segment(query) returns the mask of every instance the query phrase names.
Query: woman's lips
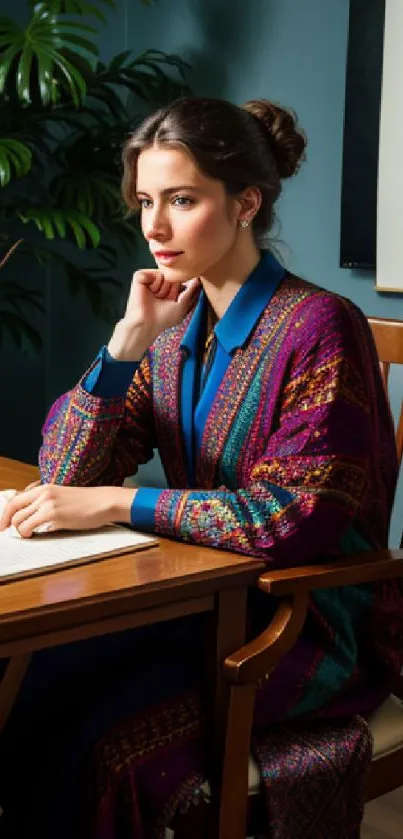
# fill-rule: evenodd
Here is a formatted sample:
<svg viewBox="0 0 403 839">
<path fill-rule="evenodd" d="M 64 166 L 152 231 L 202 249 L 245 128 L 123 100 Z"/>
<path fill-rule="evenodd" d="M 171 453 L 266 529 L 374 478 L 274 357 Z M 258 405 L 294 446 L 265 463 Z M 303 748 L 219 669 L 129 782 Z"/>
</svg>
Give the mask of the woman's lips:
<svg viewBox="0 0 403 839">
<path fill-rule="evenodd" d="M 184 253 L 181 251 L 176 252 L 172 251 L 158 251 L 154 253 L 154 257 L 160 262 L 169 265 Z"/>
</svg>

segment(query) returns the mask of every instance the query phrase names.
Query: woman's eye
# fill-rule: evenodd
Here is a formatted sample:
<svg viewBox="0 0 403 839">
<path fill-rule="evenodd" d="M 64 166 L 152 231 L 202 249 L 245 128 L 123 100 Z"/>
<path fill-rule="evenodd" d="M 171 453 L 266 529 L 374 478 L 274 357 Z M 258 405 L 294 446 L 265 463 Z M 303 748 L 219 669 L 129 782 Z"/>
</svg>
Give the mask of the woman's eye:
<svg viewBox="0 0 403 839">
<path fill-rule="evenodd" d="M 192 205 L 193 203 L 192 199 L 189 198 L 185 196 L 176 196 L 173 198 L 173 202 L 176 206 L 185 207 Z"/>
<path fill-rule="evenodd" d="M 149 208 L 151 204 L 152 203 L 150 199 L 144 198 L 143 198 L 138 199 L 138 200 L 140 207 L 140 208 L 145 209 Z"/>
</svg>

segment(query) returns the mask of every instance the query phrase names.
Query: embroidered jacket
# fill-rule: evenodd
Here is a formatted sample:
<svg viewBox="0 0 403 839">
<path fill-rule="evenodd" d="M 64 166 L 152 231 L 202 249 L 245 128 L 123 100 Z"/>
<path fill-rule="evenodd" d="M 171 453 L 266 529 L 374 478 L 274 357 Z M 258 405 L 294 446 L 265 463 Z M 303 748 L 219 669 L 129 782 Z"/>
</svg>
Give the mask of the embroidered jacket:
<svg viewBox="0 0 403 839">
<path fill-rule="evenodd" d="M 186 353 L 181 345 L 193 314 L 189 314 L 182 324 L 162 334 L 142 359 L 125 396 L 103 398 L 87 392 L 82 381 L 53 405 L 45 425 L 40 464 L 43 481 L 74 485 L 118 485 L 159 450 L 169 486 L 157 495 L 154 517 L 155 532 L 182 540 L 262 557 L 273 567 L 297 565 L 336 557 L 345 551 L 386 545 L 396 479 L 396 456 L 393 427 L 380 376 L 376 353 L 366 318 L 351 302 L 287 274 L 243 345 L 236 349 L 211 404 L 194 462 L 194 482 L 190 486 L 181 413 L 182 374 Z M 270 679 L 271 718 L 292 714 L 374 707 L 388 690 L 391 678 L 401 664 L 403 599 L 399 584 L 394 581 L 377 586 L 355 587 L 315 593 L 301 638 Z M 256 594 L 253 619 L 256 629 L 269 609 Z M 268 707 L 269 693 L 262 704 Z"/>
</svg>

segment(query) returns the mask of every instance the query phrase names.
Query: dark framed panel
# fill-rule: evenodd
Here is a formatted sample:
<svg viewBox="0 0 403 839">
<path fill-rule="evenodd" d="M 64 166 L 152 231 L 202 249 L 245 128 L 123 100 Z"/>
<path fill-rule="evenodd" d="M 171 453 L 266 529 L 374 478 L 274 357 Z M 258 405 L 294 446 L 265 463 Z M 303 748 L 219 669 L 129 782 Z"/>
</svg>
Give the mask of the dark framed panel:
<svg viewBox="0 0 403 839">
<path fill-rule="evenodd" d="M 347 268 L 376 268 L 376 239 L 377 183 L 379 136 L 385 8 L 385 0 L 350 0 L 350 8 L 346 78 L 343 151 L 341 213 L 340 266 Z"/>
</svg>

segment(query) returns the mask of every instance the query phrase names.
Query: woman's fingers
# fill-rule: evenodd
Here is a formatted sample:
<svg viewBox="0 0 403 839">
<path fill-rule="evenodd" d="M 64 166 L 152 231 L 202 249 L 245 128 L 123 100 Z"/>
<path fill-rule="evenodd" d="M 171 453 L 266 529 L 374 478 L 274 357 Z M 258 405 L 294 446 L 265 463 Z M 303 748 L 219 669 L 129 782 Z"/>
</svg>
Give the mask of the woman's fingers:
<svg viewBox="0 0 403 839">
<path fill-rule="evenodd" d="M 127 310 L 129 310 L 136 299 L 137 286 L 142 285 L 150 288 L 155 283 L 158 288 L 163 278 L 162 272 L 152 269 L 142 269 L 134 273 L 128 298 L 127 305 Z"/>
<path fill-rule="evenodd" d="M 14 497 L 8 504 L 4 510 L 0 520 L 0 531 L 10 526 L 13 516 L 19 511 L 24 509 L 37 500 L 42 492 L 44 487 L 41 485 L 23 491 L 14 496 Z"/>
<path fill-rule="evenodd" d="M 14 526 L 18 530 L 20 525 L 28 518 L 32 515 L 38 511 L 38 503 L 37 502 L 30 504 L 22 509 L 18 510 L 12 517 L 10 521 L 10 525 Z"/>
<path fill-rule="evenodd" d="M 39 478 L 39 480 L 32 482 L 25 487 L 23 491 L 24 492 L 30 489 L 34 488 L 38 486 L 41 486 L 41 481 Z"/>
<path fill-rule="evenodd" d="M 174 284 L 172 283 L 167 285 L 169 285 L 167 296 L 166 299 L 175 302 L 178 300 L 181 290 L 182 286 L 178 284 Z"/>
<path fill-rule="evenodd" d="M 186 313 L 191 306 L 194 300 L 195 295 L 197 291 L 200 287 L 200 282 L 198 277 L 187 282 L 182 289 L 179 294 L 178 301 L 181 305 L 183 312 Z"/>
<path fill-rule="evenodd" d="M 28 507 L 24 512 L 26 514 L 24 518 L 20 523 L 16 524 L 13 519 L 12 524 L 15 526 L 19 533 L 23 538 L 27 538 L 31 537 L 35 530 L 39 528 L 43 531 L 49 532 L 55 530 L 56 528 L 53 522 L 49 520 L 48 516 L 43 508 L 35 509 L 32 504 L 32 507 Z"/>
<path fill-rule="evenodd" d="M 135 272 L 133 277 L 133 281 L 132 285 L 135 285 L 136 283 L 141 284 L 150 288 L 150 290 L 158 290 L 164 280 L 164 276 L 162 272 L 158 270 L 152 269 L 145 269 Z"/>
<path fill-rule="evenodd" d="M 153 281 L 149 284 L 149 288 L 152 293 L 157 297 L 162 291 L 163 293 L 166 282 L 163 277 L 162 273 L 158 272 L 155 277 Z"/>
</svg>

